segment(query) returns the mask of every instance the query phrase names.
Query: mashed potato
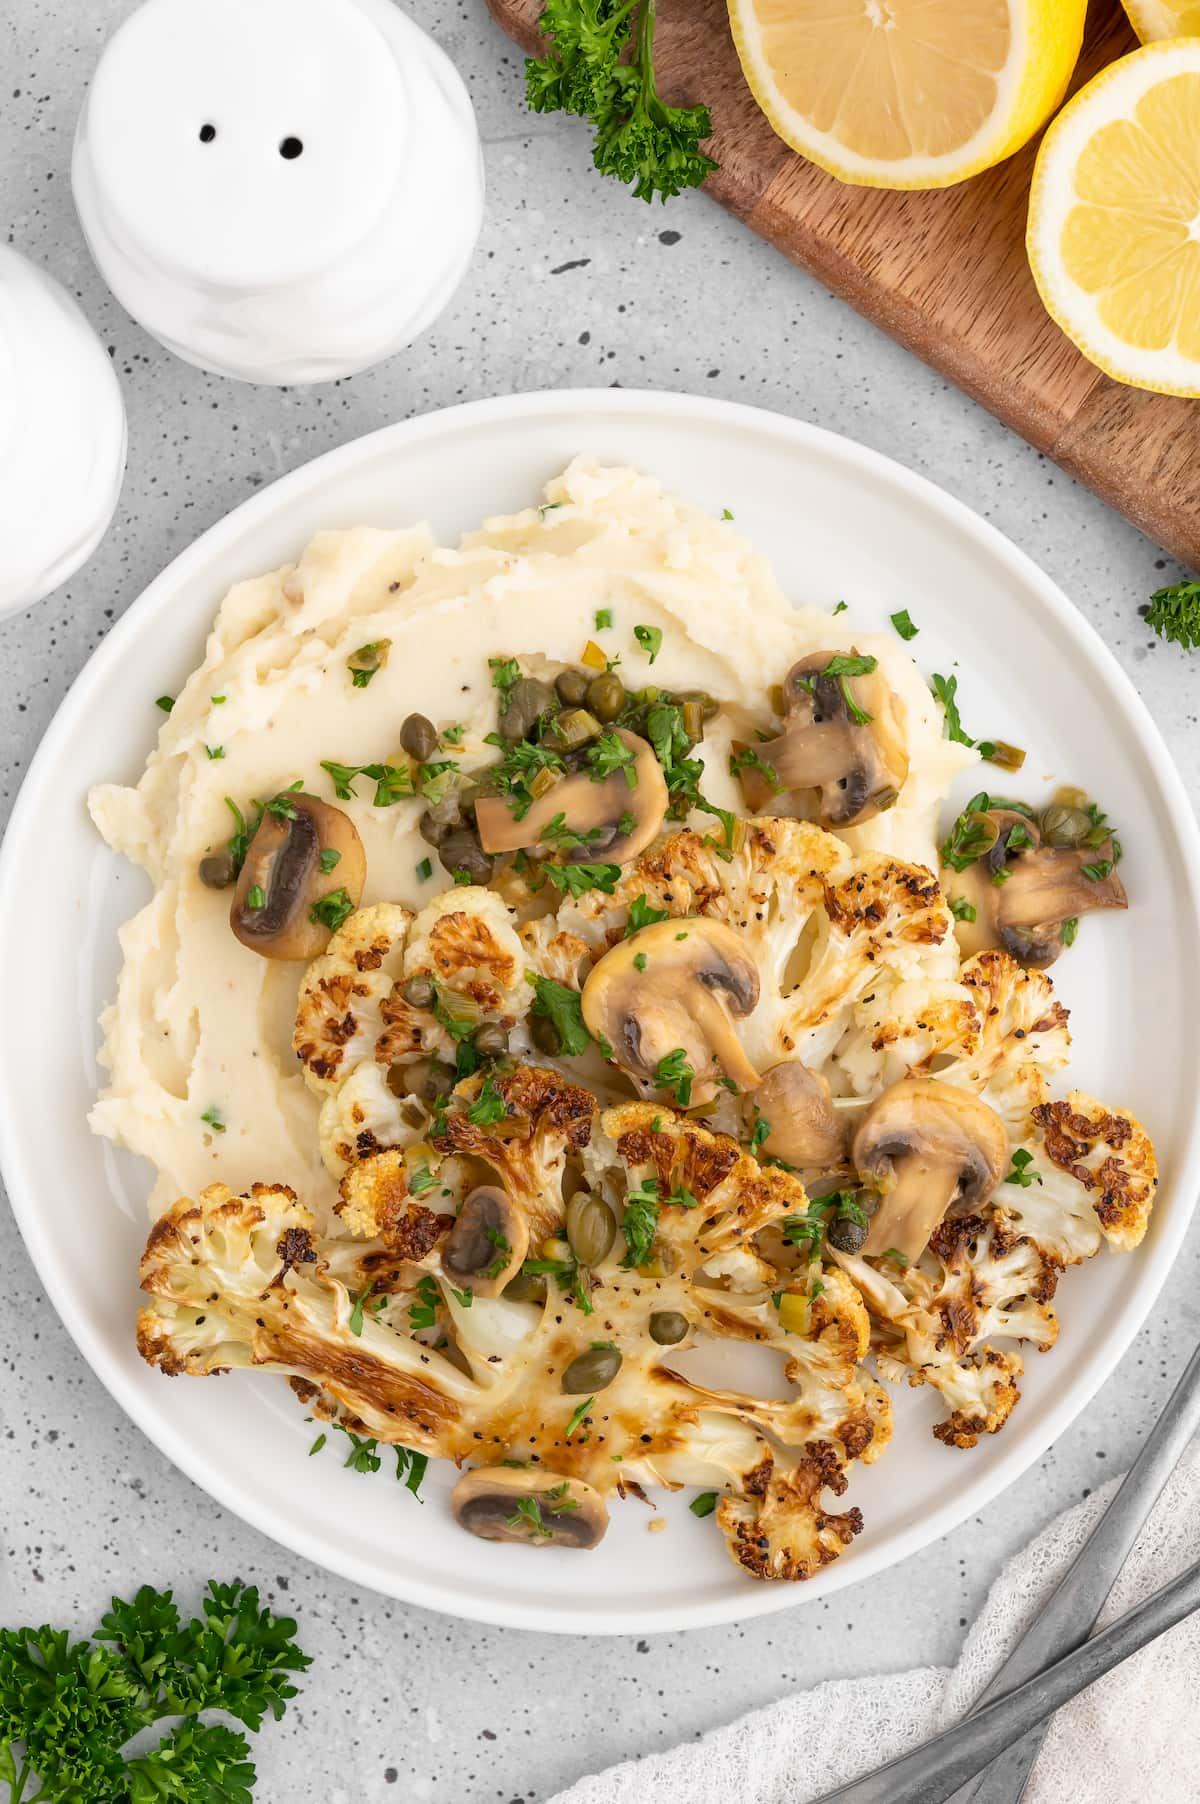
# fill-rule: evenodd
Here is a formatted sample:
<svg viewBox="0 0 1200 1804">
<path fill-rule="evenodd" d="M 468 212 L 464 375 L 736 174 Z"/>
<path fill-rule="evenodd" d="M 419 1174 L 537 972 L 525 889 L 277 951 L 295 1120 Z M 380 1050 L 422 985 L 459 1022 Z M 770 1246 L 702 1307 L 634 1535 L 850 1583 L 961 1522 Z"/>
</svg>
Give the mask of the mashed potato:
<svg viewBox="0 0 1200 1804">
<path fill-rule="evenodd" d="M 290 1184 L 321 1215 L 335 1195 L 317 1143 L 318 1101 L 304 1084 L 290 1041 L 302 964 L 271 962 L 246 949 L 229 930 L 229 897 L 199 882 L 199 860 L 224 846 L 233 826 L 226 797 L 242 808 L 295 784 L 329 801 L 334 793 L 322 760 L 358 765 L 395 760 L 400 722 L 416 708 L 440 727 L 462 723 L 459 759 L 465 771 L 488 762 L 497 709 L 487 659 L 516 656 L 529 674 L 578 660 L 587 639 L 598 638 L 628 684 L 706 690 L 728 705 L 702 743 L 705 794 L 722 806 L 741 807 L 725 756 L 737 724 L 764 718 L 766 692 L 807 652 L 842 646 L 873 655 L 904 708 L 910 772 L 893 809 L 845 835 L 849 843 L 935 866 L 935 812 L 954 774 L 976 755 L 944 739 L 941 715 L 913 661 L 893 635 L 854 632 L 853 619 L 790 606 L 767 565 L 730 523 L 711 518 L 636 472 L 578 460 L 547 486 L 545 505 L 487 522 L 454 550 L 435 546 L 426 527 L 318 533 L 295 564 L 235 585 L 220 608 L 201 663 L 176 701 L 136 788 L 100 784 L 89 797 L 94 821 L 109 844 L 146 869 L 155 887 L 154 899 L 124 926 L 118 996 L 103 1018 L 103 1061 L 111 1080 L 91 1114 L 93 1129 L 146 1158 L 155 1170 L 151 1212 L 220 1178 L 236 1192 L 257 1181 Z M 366 782 L 345 808 L 362 836 L 369 871 L 363 900 L 423 905 L 449 882 L 435 858 L 432 878 L 418 870 L 430 851 L 418 833 L 419 800 L 376 809 Z M 346 662 L 365 643 L 390 640 L 389 659 L 365 688 L 352 684 Z M 633 625 L 661 629 L 662 644 L 652 670 Z M 610 609 L 613 628 L 597 632 L 595 614 Z"/>
</svg>

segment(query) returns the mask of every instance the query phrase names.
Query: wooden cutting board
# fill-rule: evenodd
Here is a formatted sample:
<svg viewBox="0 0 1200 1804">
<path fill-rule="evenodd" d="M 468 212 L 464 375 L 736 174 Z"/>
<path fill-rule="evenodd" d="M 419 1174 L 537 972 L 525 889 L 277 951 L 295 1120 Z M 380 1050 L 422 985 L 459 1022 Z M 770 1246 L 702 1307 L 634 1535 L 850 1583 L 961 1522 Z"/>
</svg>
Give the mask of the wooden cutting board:
<svg viewBox="0 0 1200 1804">
<path fill-rule="evenodd" d="M 833 291 L 968 393 L 1187 564 L 1200 569 L 1200 402 L 1149 394 L 1114 383 L 1086 361 L 1045 314 L 1023 253 L 1027 199 L 1036 145 L 968 183 L 944 191 L 896 193 L 845 186 L 789 150 L 773 132 L 744 82 L 730 34 L 724 0 L 660 0 L 654 53 L 662 93 L 671 103 L 707 102 L 713 117 L 712 153 L 721 166 L 706 184 L 707 192 Z M 1116 0 L 1093 0 L 1077 83 L 1135 45 L 1135 39 Z M 525 50 L 539 53 L 541 0 L 487 0 L 495 19 Z"/>
</svg>

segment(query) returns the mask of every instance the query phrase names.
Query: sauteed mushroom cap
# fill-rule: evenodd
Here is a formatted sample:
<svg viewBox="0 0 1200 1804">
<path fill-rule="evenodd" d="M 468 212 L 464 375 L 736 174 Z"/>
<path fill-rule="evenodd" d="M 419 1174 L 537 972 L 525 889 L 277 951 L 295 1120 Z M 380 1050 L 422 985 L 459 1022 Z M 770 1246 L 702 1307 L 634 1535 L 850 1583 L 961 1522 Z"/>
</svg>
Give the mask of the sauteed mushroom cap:
<svg viewBox="0 0 1200 1804">
<path fill-rule="evenodd" d="M 973 1092 L 936 1080 L 907 1078 L 886 1089 L 864 1114 L 853 1141 L 853 1160 L 863 1178 L 875 1182 L 882 1193 L 863 1251 L 870 1256 L 898 1252 L 909 1262 L 916 1260 L 951 1206 L 967 1212 L 985 1201 L 1002 1177 L 1008 1158 L 1008 1135 L 1000 1116 Z"/>
<path fill-rule="evenodd" d="M 503 796 L 481 796 L 476 805 L 476 820 L 482 847 L 489 854 L 527 850 L 542 846 L 545 833 L 561 815 L 561 826 L 582 840 L 566 854 L 566 862 L 629 862 L 652 843 L 661 827 L 669 802 L 665 778 L 651 744 L 622 727 L 614 732 L 632 757 L 632 763 L 619 767 L 597 782 L 589 770 L 569 771 L 539 797 L 519 820 Z"/>
<path fill-rule="evenodd" d="M 608 1512 L 602 1496 L 584 1481 L 537 1469 L 499 1466 L 468 1469 L 457 1481 L 451 1495 L 451 1507 L 459 1525 L 483 1539 L 539 1546 L 560 1546 L 586 1550 L 597 1546 L 608 1527 Z"/>
<path fill-rule="evenodd" d="M 232 901 L 229 924 L 243 945 L 267 958 L 282 960 L 311 960 L 325 950 L 334 930 L 336 914 L 359 906 L 366 877 L 366 856 L 355 825 L 343 811 L 305 793 L 288 791 L 269 802 L 247 850 Z M 321 911 L 321 904 L 334 900 L 334 906 Z"/>
</svg>

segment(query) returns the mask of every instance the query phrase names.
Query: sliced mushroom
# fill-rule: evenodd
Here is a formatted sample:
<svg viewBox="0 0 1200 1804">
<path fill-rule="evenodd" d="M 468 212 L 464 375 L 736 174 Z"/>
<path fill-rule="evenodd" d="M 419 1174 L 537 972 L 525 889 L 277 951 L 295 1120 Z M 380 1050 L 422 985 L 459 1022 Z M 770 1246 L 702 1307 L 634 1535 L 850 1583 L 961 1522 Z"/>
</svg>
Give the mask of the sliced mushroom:
<svg viewBox="0 0 1200 1804">
<path fill-rule="evenodd" d="M 836 656 L 858 655 L 823 651 L 809 655 L 791 668 L 783 685 L 784 725 L 779 736 L 751 748 L 775 774 L 776 782 L 755 762 L 738 771 L 747 805 L 756 812 L 793 816 L 829 827 L 856 825 L 893 805 L 909 771 L 901 704 L 877 666 L 867 673 L 851 676 L 825 674 Z"/>
<path fill-rule="evenodd" d="M 583 837 L 583 843 L 566 853 L 566 863 L 602 860 L 627 864 L 648 846 L 659 832 L 670 800 L 662 770 L 650 743 L 622 727 L 615 734 L 634 755 L 634 764 L 617 769 L 600 781 L 593 781 L 587 769 L 566 774 L 535 801 L 522 819 L 517 820 L 503 796 L 480 796 L 476 806 L 476 820 L 482 847 L 488 854 L 538 848 L 543 854 L 554 854 L 553 843 L 542 844 L 542 835 L 559 814 L 566 830 Z M 627 815 L 633 824 L 620 825 Z"/>
<path fill-rule="evenodd" d="M 759 972 L 734 930 L 718 921 L 698 917 L 680 917 L 653 924 L 617 944 L 597 962 L 583 988 L 581 1002 L 584 1021 L 595 1038 L 610 1041 L 617 1064 L 648 1088 L 656 1088 L 658 1066 L 679 1050 L 694 1076 L 692 1104 L 710 1100 L 722 1075 L 743 1091 L 758 1084 L 758 1074 L 742 1047 L 733 1022 L 750 1014 L 759 999 Z"/>
<path fill-rule="evenodd" d="M 608 1508 L 599 1493 L 585 1481 L 534 1468 L 497 1467 L 470 1468 L 460 1476 L 451 1493 L 451 1507 L 459 1525 L 486 1540 L 541 1546 L 558 1546 L 587 1550 L 599 1545 L 608 1527 Z"/>
<path fill-rule="evenodd" d="M 1115 865 L 1111 838 L 1098 847 L 1045 845 L 1037 821 L 1015 810 L 995 807 L 976 816 L 983 832 L 996 831 L 990 849 L 963 871 L 944 871 L 946 895 L 974 909 L 974 920 L 957 918 L 956 927 L 960 949 L 966 957 L 990 947 L 1001 947 L 1025 966 L 1042 969 L 1052 964 L 1064 948 L 1063 924 L 1100 909 L 1127 909 L 1128 899 Z"/>
<path fill-rule="evenodd" d="M 281 960 L 310 960 L 325 951 L 334 927 L 311 911 L 326 898 L 344 890 L 355 909 L 361 900 L 366 874 L 365 848 L 353 823 L 343 811 L 304 793 L 287 791 L 268 805 L 246 853 L 231 906 L 230 923 L 235 936 L 247 947 L 267 958 Z M 322 869 L 322 855 L 337 853 L 337 859 L 326 858 Z"/>
<path fill-rule="evenodd" d="M 529 1251 L 528 1220 L 502 1188 L 484 1185 L 473 1189 L 463 1202 L 442 1249 L 442 1271 L 451 1282 L 481 1297 L 496 1297 L 519 1271 Z"/>
<path fill-rule="evenodd" d="M 821 1074 L 809 1070 L 801 1061 L 778 1064 L 766 1073 L 754 1094 L 754 1104 L 759 1116 L 771 1129 L 761 1146 L 762 1153 L 802 1168 L 829 1170 L 839 1165 L 847 1154 L 847 1117 L 834 1109 L 829 1084 Z"/>
<path fill-rule="evenodd" d="M 853 1159 L 862 1177 L 875 1182 L 882 1194 L 863 1249 L 864 1255 L 881 1256 L 895 1250 L 909 1263 L 918 1259 L 933 1232 L 952 1207 L 967 1212 L 985 1201 L 999 1182 L 1008 1160 L 1008 1136 L 1000 1116 L 974 1093 L 935 1080 L 907 1078 L 886 1089 L 864 1115 L 853 1140 Z"/>
</svg>

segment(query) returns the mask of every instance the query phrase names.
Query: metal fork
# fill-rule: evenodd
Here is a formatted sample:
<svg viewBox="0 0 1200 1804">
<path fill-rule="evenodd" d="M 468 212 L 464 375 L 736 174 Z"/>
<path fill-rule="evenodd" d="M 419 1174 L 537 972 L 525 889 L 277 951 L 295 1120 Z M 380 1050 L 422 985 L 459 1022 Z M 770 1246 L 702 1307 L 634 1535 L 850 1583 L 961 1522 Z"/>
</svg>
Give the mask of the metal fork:
<svg viewBox="0 0 1200 1804">
<path fill-rule="evenodd" d="M 1200 1562 L 1094 1638 L 1087 1639 L 1107 1596 L 1167 1478 L 1200 1427 L 1200 1353 L 1197 1349 L 1140 1453 L 1102 1517 L 1051 1596 L 973 1706 L 967 1719 L 909 1754 L 819 1800 L 818 1804 L 987 1804 L 1019 1804 L 1052 1715 L 1062 1704 L 1200 1605 Z"/>
</svg>

